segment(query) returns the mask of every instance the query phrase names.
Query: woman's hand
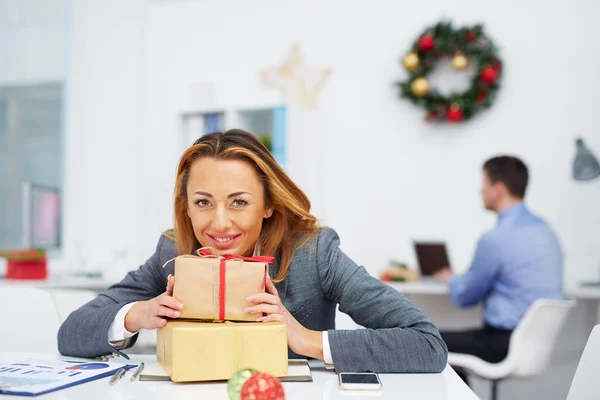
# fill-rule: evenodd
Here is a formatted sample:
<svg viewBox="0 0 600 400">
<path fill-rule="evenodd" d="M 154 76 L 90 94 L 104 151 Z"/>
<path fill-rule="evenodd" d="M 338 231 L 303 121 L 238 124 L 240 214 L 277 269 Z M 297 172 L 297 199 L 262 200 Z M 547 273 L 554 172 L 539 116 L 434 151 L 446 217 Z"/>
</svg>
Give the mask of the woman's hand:
<svg viewBox="0 0 600 400">
<path fill-rule="evenodd" d="M 178 301 L 172 297 L 175 277 L 169 274 L 166 292 L 150 300 L 137 302 L 129 311 L 125 317 L 125 329 L 130 332 L 136 332 L 142 329 L 154 329 L 165 326 L 167 321 L 164 317 L 177 318 L 180 314 L 179 310 L 183 305 Z"/>
<path fill-rule="evenodd" d="M 277 290 L 274 285 L 269 276 L 267 276 L 266 283 L 266 293 L 262 293 L 248 297 L 248 300 L 258 304 L 247 308 L 243 311 L 253 314 L 260 314 L 264 313 L 267 315 L 257 318 L 257 322 L 267 322 L 276 321 L 281 322 L 287 325 L 287 329 L 288 345 L 294 353 L 318 359 L 323 359 L 322 337 L 322 332 L 309 330 L 302 326 L 289 312 L 282 303 Z"/>
</svg>

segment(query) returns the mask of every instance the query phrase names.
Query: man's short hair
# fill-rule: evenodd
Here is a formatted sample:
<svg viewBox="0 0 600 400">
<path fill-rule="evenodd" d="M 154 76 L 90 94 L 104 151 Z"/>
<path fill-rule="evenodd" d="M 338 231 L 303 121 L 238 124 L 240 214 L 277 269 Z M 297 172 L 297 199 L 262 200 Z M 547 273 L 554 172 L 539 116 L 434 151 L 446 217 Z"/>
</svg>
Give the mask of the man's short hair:
<svg viewBox="0 0 600 400">
<path fill-rule="evenodd" d="M 526 190 L 528 182 L 528 170 L 523 161 L 515 157 L 509 156 L 501 156 L 488 159 L 482 168 L 486 171 L 488 177 L 493 184 L 499 181 L 502 181 L 512 195 L 521 199 L 525 197 Z"/>
</svg>

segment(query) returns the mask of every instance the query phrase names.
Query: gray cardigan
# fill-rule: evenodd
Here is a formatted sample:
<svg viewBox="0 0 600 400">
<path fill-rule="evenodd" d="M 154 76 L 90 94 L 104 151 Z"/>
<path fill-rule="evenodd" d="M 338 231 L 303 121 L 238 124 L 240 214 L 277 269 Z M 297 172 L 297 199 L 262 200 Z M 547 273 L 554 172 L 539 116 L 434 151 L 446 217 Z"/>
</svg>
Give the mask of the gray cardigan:
<svg viewBox="0 0 600 400">
<path fill-rule="evenodd" d="M 337 372 L 441 372 L 447 364 L 447 348 L 438 331 L 428 318 L 407 299 L 392 288 L 369 275 L 365 269 L 355 263 L 339 249 L 340 241 L 335 231 L 329 228 L 322 228 L 316 240 L 296 250 L 286 279 L 276 285 L 283 304 L 301 325 L 309 329 L 319 331 L 327 330 L 332 357 Z M 173 273 L 173 262 L 163 268 L 164 263 L 177 255 L 174 242 L 163 235 L 159 240 L 156 251 L 145 264 L 93 300 L 72 313 L 65 321 L 58 332 L 58 347 L 61 354 L 80 357 L 95 357 L 119 351 L 108 343 L 108 330 L 120 308 L 130 302 L 154 298 L 164 292 L 168 275 Z M 357 323 L 367 328 L 354 330 L 334 330 L 336 304 Z M 270 268 L 270 276 L 276 276 L 280 265 L 277 260 Z M 134 344 L 135 336 L 128 347 Z M 296 356 L 290 350 L 290 357 Z"/>
</svg>

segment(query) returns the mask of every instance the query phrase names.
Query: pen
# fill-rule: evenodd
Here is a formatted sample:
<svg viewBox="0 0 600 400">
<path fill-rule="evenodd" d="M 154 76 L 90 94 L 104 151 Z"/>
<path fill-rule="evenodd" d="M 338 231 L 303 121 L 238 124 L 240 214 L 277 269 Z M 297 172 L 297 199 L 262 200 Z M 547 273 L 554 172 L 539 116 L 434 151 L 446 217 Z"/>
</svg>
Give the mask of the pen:
<svg viewBox="0 0 600 400">
<path fill-rule="evenodd" d="M 136 379 L 143 369 L 145 365 L 143 362 L 141 362 L 131 378 L 131 380 L 132 382 L 136 380 Z"/>
<path fill-rule="evenodd" d="M 110 380 L 109 384 L 112 385 L 114 385 L 118 380 L 122 378 L 122 377 L 125 373 L 125 369 L 123 368 L 118 369 L 116 372 Z"/>
</svg>

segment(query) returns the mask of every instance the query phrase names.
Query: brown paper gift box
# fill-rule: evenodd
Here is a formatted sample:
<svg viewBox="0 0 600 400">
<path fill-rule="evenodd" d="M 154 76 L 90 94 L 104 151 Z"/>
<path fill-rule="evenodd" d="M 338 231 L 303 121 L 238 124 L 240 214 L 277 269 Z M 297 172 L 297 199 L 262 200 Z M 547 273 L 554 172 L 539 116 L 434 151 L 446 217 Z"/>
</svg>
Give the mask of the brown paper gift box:
<svg viewBox="0 0 600 400">
<path fill-rule="evenodd" d="M 245 313 L 244 308 L 255 305 L 247 300 L 248 296 L 264 292 L 265 279 L 268 269 L 268 264 L 264 261 L 247 261 L 252 259 L 263 260 L 273 259 L 269 257 L 262 257 L 244 258 L 235 256 L 217 257 L 178 256 L 175 260 L 175 281 L 173 297 L 182 303 L 180 318 L 207 320 L 255 321 L 258 316 L 254 314 Z"/>
<path fill-rule="evenodd" d="M 225 380 L 229 379 L 233 373 L 241 369 L 252 368 L 279 377 L 287 376 L 288 369 L 287 325 L 278 322 L 258 323 L 243 322 L 239 323 L 228 322 L 222 323 L 170 320 L 166 326 L 157 330 L 157 359 L 174 382 Z"/>
</svg>

